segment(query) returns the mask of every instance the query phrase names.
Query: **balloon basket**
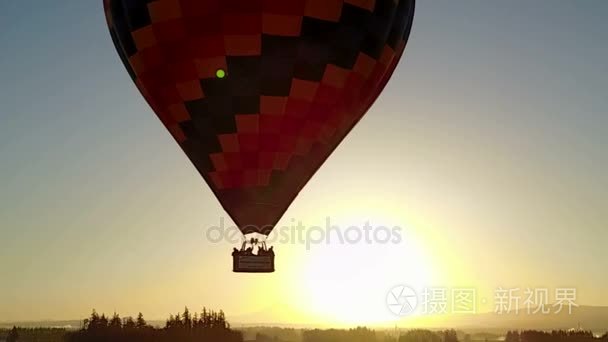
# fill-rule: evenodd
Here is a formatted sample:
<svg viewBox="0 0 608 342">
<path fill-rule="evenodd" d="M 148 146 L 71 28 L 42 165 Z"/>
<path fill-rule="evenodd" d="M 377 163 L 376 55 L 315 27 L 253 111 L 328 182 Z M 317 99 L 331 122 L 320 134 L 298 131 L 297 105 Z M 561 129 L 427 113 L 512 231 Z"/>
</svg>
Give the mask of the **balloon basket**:
<svg viewBox="0 0 608 342">
<path fill-rule="evenodd" d="M 275 271 L 274 260 L 274 255 L 247 255 L 233 254 L 233 272 L 238 273 L 272 273 Z"/>
</svg>

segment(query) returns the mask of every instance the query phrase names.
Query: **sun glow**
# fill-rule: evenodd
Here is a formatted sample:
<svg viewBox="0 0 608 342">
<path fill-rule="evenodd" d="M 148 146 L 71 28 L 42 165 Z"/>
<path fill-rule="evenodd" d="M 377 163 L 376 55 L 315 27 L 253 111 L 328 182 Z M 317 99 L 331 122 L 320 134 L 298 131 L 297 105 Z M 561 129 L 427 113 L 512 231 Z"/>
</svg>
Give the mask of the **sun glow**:
<svg viewBox="0 0 608 342">
<path fill-rule="evenodd" d="M 297 299 L 297 305 L 301 308 L 316 322 L 330 322 L 334 325 L 346 326 L 363 325 L 389 325 L 402 318 L 393 315 L 387 307 L 386 297 L 390 289 L 396 285 L 404 284 L 416 289 L 421 289 L 433 282 L 435 278 L 431 258 L 426 254 L 429 249 L 424 244 L 422 237 L 416 235 L 416 231 L 397 224 L 398 220 L 395 216 L 385 212 L 369 217 L 361 217 L 349 210 L 345 211 L 335 210 L 331 223 L 343 230 L 349 227 L 360 227 L 367 222 L 373 227 L 371 244 L 364 240 L 354 243 L 341 243 L 336 235 L 332 235 L 330 241 L 311 245 L 308 251 L 304 252 L 299 276 L 300 281 L 296 288 L 292 288 Z M 373 232 L 380 227 L 393 228 L 399 226 L 398 234 L 399 238 L 384 243 L 374 240 Z"/>
</svg>

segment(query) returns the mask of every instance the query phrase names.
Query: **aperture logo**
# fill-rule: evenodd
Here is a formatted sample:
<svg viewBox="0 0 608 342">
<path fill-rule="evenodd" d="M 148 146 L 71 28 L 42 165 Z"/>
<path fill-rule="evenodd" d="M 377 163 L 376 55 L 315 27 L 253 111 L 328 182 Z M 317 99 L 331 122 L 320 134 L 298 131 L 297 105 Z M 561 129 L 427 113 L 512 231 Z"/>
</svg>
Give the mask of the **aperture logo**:
<svg viewBox="0 0 608 342">
<path fill-rule="evenodd" d="M 387 295 L 386 300 L 386 304 L 389 309 L 394 315 L 401 316 L 406 316 L 414 312 L 418 305 L 418 297 L 416 291 L 409 287 L 404 285 L 398 285 L 390 290 Z"/>
</svg>

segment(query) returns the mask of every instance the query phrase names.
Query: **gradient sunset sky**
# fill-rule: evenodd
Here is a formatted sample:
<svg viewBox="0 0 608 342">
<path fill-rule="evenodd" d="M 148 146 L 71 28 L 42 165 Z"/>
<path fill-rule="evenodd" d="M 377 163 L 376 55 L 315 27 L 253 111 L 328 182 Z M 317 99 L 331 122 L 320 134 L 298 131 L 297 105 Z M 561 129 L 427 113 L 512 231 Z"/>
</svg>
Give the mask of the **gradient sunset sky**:
<svg viewBox="0 0 608 342">
<path fill-rule="evenodd" d="M 290 226 L 295 219 L 308 226 L 325 224 L 326 217 L 340 227 L 365 224 L 402 227 L 403 238 L 400 244 L 315 245 L 277 244 L 277 272 L 270 275 L 245 275 L 231 273 L 231 242 L 211 243 L 205 239 L 205 230 L 228 218 L 205 183 L 137 91 L 120 62 L 108 33 L 100 0 L 0 1 L 0 321 L 84 318 L 94 307 L 100 312 L 134 315 L 142 310 L 149 319 L 164 318 L 187 305 L 194 311 L 205 306 L 225 310 L 232 321 L 253 322 L 356 324 L 395 322 L 384 302 L 388 290 L 395 285 L 454 287 L 471 287 L 490 300 L 496 287 L 577 287 L 580 305 L 608 305 L 608 109 L 608 2 L 603 0 L 483 1 L 418 0 L 412 33 L 402 62 L 376 104 L 305 188 L 279 224 Z M 494 310 L 490 301 L 478 311 Z"/>
</svg>

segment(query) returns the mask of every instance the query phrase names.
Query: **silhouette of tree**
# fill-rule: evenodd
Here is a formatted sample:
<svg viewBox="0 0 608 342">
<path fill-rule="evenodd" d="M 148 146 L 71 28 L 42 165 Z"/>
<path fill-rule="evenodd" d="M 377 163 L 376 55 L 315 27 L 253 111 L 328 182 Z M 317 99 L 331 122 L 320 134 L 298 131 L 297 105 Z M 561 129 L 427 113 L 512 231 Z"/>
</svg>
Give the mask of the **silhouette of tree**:
<svg viewBox="0 0 608 342">
<path fill-rule="evenodd" d="M 505 342 L 520 342 L 520 336 L 519 331 L 508 331 L 505 338 Z"/>
<path fill-rule="evenodd" d="M 210 325 L 208 321 L 209 315 L 208 317 L 207 311 L 205 307 L 203 307 L 200 320 L 203 327 L 210 327 L 208 326 Z"/>
<path fill-rule="evenodd" d="M 399 337 L 399 342 L 442 342 L 443 337 L 438 334 L 428 330 L 414 329 L 407 332 Z"/>
<path fill-rule="evenodd" d="M 574 330 L 568 331 L 561 330 L 557 331 L 548 332 L 528 330 L 526 331 L 522 331 L 519 335 L 521 342 L 551 342 L 555 341 L 564 342 L 586 342 L 596 340 L 596 339 L 591 331 Z"/>
<path fill-rule="evenodd" d="M 453 329 L 449 330 L 445 330 L 443 333 L 443 341 L 446 342 L 458 342 L 458 339 L 456 331 Z"/>
<path fill-rule="evenodd" d="M 144 318 L 143 314 L 140 311 L 139 313 L 136 320 L 136 328 L 140 329 L 145 328 L 148 326 L 147 323 Z"/>
<path fill-rule="evenodd" d="M 181 317 L 181 313 L 177 313 L 174 317 L 173 327 L 178 328 L 184 327 L 183 326 L 183 322 Z"/>
<path fill-rule="evenodd" d="M 139 326 L 130 316 L 122 320 L 118 314 L 112 315 L 107 325 L 103 327 L 102 319 L 105 315 L 100 316 L 94 311 L 79 331 L 67 331 L 63 329 L 48 329 L 44 328 L 28 329 L 14 327 L 10 330 L 0 330 L 0 341 L 21 342 L 37 341 L 42 342 L 190 342 L 243 342 L 243 337 L 241 333 L 230 329 L 223 313 L 205 309 L 203 314 L 184 312 L 171 317 L 164 328 L 156 328 L 144 323 L 143 314 L 138 315 Z M 345 330 L 306 330 L 275 328 L 247 328 L 243 329 L 258 342 L 405 342 L 442 342 L 457 337 L 454 330 L 433 331 L 425 330 L 411 330 L 403 332 L 376 331 L 360 327 L 355 329 Z M 509 331 L 505 337 L 505 341 L 546 342 L 608 342 L 608 333 L 596 338 L 590 331 L 572 330 L 540 331 L 528 330 L 526 331 Z M 490 340 L 495 341 L 499 336 L 487 338 L 486 335 L 475 334 L 472 341 Z M 187 329 L 188 318 L 190 316 L 191 328 Z"/>
<path fill-rule="evenodd" d="M 133 330 L 136 328 L 136 324 L 134 320 L 131 316 L 124 318 L 124 322 L 123 327 L 127 330 Z"/>
<path fill-rule="evenodd" d="M 7 337 L 6 341 L 9 342 L 15 342 L 19 340 L 19 336 L 16 325 L 14 326 Z"/>
<path fill-rule="evenodd" d="M 376 342 L 376 337 L 375 332 L 369 329 L 361 327 L 355 329 L 345 330 L 338 330 L 334 329 L 326 330 L 321 330 L 317 329 L 304 331 L 302 335 L 302 342 L 339 342 L 343 341 L 348 342 Z"/>
<path fill-rule="evenodd" d="M 95 330 L 99 328 L 100 320 L 98 313 L 94 310 L 93 309 L 90 319 L 84 321 L 84 326 L 88 331 L 88 329 Z"/>
<path fill-rule="evenodd" d="M 191 342 L 242 342 L 242 333 L 231 330 L 223 312 L 218 312 L 206 310 L 201 315 L 195 314 L 195 319 L 187 308 L 183 312 L 169 317 L 164 328 L 160 329 L 149 326 L 144 319 L 143 314 L 139 313 L 136 322 L 130 316 L 122 320 L 117 314 L 113 315 L 109 323 L 105 315 L 100 316 L 94 311 L 84 326 L 80 331 L 68 333 L 65 340 L 69 342 L 153 342 L 172 342 L 176 341 Z"/>
<path fill-rule="evenodd" d="M 120 317 L 117 313 L 114 313 L 111 320 L 110 319 L 109 325 L 110 329 L 117 331 L 118 330 L 122 329 L 122 321 Z"/>
<path fill-rule="evenodd" d="M 249 336 L 257 336 L 259 333 L 261 339 L 265 339 L 267 337 L 272 337 L 274 340 L 282 342 L 302 342 L 302 337 L 303 331 L 299 329 L 291 328 L 267 327 L 246 327 L 239 329 L 244 335 Z M 396 339 L 394 339 L 390 342 L 396 342 Z"/>
<path fill-rule="evenodd" d="M 192 319 L 189 311 L 187 307 L 185 307 L 183 316 L 183 320 L 184 328 L 187 330 L 191 330 L 192 328 Z"/>
<path fill-rule="evenodd" d="M 261 333 L 257 333 L 256 336 L 255 341 L 258 342 L 278 342 L 280 341 L 278 337 L 276 336 L 271 337 L 271 336 Z"/>
<path fill-rule="evenodd" d="M 99 322 L 99 327 L 102 329 L 106 329 L 108 326 L 108 320 L 104 313 L 101 315 Z"/>
</svg>

